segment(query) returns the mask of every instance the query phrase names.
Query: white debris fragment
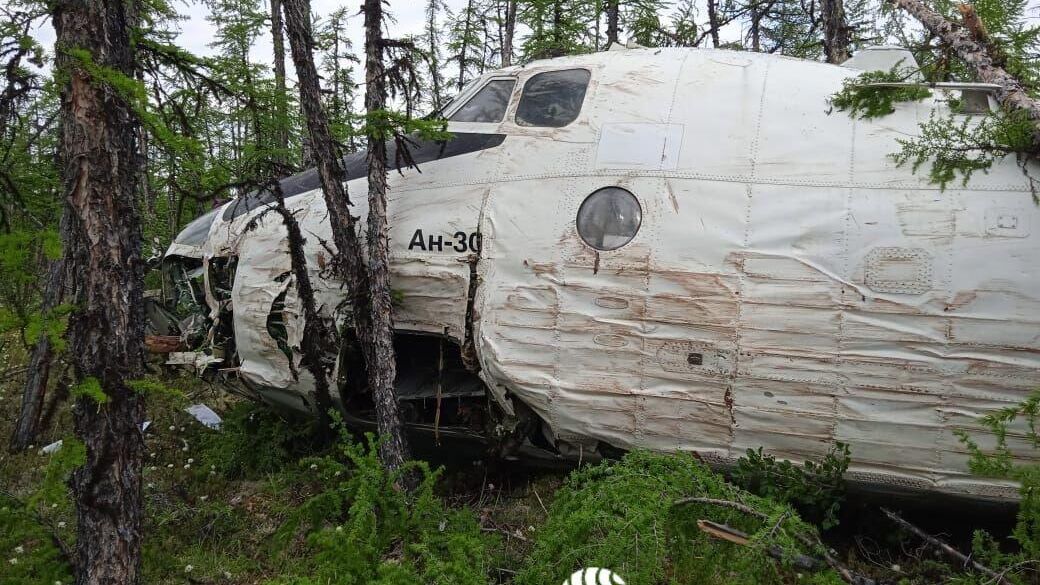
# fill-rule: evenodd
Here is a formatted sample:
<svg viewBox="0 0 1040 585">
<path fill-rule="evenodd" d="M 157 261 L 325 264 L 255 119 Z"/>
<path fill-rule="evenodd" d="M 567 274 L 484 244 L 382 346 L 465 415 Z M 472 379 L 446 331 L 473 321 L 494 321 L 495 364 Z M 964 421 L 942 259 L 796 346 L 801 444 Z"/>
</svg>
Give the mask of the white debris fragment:
<svg viewBox="0 0 1040 585">
<path fill-rule="evenodd" d="M 142 433 L 143 432 L 146 431 L 150 426 L 151 425 L 151 421 L 144 421 L 141 425 L 140 429 Z"/>
<path fill-rule="evenodd" d="M 215 429 L 219 429 L 221 425 L 222 421 L 220 416 L 205 404 L 195 404 L 185 408 L 185 411 L 191 415 L 202 424 L 208 428 Z"/>
<path fill-rule="evenodd" d="M 41 454 L 51 454 L 61 449 L 64 440 L 59 440 L 45 446 L 40 449 Z"/>
</svg>

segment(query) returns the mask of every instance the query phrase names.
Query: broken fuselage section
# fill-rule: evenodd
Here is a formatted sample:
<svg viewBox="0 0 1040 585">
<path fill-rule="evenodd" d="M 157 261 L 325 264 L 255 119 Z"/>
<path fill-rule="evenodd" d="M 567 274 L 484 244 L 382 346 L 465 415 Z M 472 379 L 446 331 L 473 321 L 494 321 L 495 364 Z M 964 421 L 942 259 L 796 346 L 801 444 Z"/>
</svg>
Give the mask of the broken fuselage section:
<svg viewBox="0 0 1040 585">
<path fill-rule="evenodd" d="M 878 487 L 999 498 L 1014 497 L 1014 484 L 970 475 L 959 431 L 992 445 L 982 415 L 1019 402 L 1040 384 L 1040 277 L 1036 267 L 1039 212 L 1023 170 L 1011 159 L 943 191 L 887 156 L 934 111 L 949 112 L 946 94 L 896 106 L 896 113 L 875 121 L 828 113 L 828 99 L 856 70 L 770 55 L 691 49 L 623 50 L 550 60 L 490 73 L 477 80 L 445 111 L 453 139 L 419 144 L 411 151 L 420 168 L 391 173 L 388 205 L 398 367 L 397 389 L 407 423 L 431 445 L 477 444 L 507 457 L 589 458 L 635 448 L 693 451 L 712 464 L 727 465 L 753 447 L 796 461 L 821 458 L 837 440 L 851 446 L 850 480 Z M 233 388 L 283 409 L 314 412 L 313 384 L 300 352 L 303 318 L 290 265 L 285 228 L 275 213 L 255 221 L 274 201 L 269 194 L 241 196 L 190 225 L 170 247 L 163 264 L 167 309 L 187 350 L 170 358 L 220 376 Z M 331 234 L 317 177 L 313 171 L 283 180 L 282 189 L 307 241 L 306 258 L 322 317 L 343 331 L 348 320 L 347 292 L 331 271 Z M 361 428 L 373 419 L 357 356 L 346 343 L 328 355 L 337 365 L 339 407 Z M 345 157 L 355 215 L 366 214 L 364 153 Z M 1013 451 L 1030 453 L 1025 429 L 1013 428 L 1008 439 Z"/>
</svg>

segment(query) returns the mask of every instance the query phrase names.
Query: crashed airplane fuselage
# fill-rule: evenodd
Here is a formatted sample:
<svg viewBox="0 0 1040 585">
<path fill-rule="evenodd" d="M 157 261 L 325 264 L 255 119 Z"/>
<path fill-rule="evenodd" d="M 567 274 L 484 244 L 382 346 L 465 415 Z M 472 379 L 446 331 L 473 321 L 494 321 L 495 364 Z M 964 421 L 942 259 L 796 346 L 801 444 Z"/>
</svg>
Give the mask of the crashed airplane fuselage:
<svg viewBox="0 0 1040 585">
<path fill-rule="evenodd" d="M 979 417 L 1020 401 L 1040 383 L 1040 283 L 1037 237 L 1040 216 L 1022 168 L 1011 159 L 943 191 L 888 156 L 931 115 L 949 108 L 943 91 L 921 102 L 897 104 L 895 113 L 873 121 L 829 111 L 828 98 L 857 70 L 778 56 L 694 49 L 636 49 L 549 60 L 493 72 L 476 81 L 444 112 L 455 138 L 414 148 L 419 168 L 390 173 L 388 203 L 402 412 L 414 430 L 442 440 L 485 437 L 507 457 L 536 451 L 555 457 L 588 457 L 636 448 L 694 451 L 706 461 L 724 466 L 754 447 L 797 461 L 822 457 L 837 440 L 851 446 L 850 478 L 868 484 L 996 498 L 1011 497 L 1012 484 L 972 476 L 958 430 L 993 444 Z M 170 354 L 170 362 L 203 366 L 269 403 L 300 411 L 313 411 L 312 385 L 299 350 L 303 324 L 281 218 L 271 213 L 253 229 L 244 228 L 271 203 L 269 195 L 240 197 L 186 228 L 163 260 L 169 306 L 181 312 L 180 339 L 194 351 Z M 287 205 L 300 222 L 319 305 L 326 318 L 342 323 L 346 292 L 330 272 L 330 226 L 314 172 L 284 180 Z M 357 357 L 337 355 L 342 406 L 358 422 L 372 419 L 356 374 Z M 345 159 L 355 214 L 366 214 L 363 153 Z M 1013 450 L 1025 439 L 1014 431 L 1008 437 Z"/>
</svg>

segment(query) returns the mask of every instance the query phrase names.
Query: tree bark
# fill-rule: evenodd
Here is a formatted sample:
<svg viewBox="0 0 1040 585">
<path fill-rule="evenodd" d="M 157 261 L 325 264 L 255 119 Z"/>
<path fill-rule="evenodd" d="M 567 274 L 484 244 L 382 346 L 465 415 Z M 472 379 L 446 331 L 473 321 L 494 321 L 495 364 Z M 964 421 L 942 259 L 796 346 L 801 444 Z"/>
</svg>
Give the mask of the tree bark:
<svg viewBox="0 0 1040 585">
<path fill-rule="evenodd" d="M 372 324 L 371 339 L 363 341 L 373 355 L 367 361 L 369 385 L 375 404 L 378 430 L 381 438 L 380 455 L 385 466 L 392 470 L 399 469 L 410 456 L 409 447 L 403 432 L 394 385 L 396 374 L 396 361 L 394 351 L 386 195 L 387 187 L 387 158 L 385 137 L 368 132 L 368 202 L 367 244 L 369 255 L 369 277 Z M 387 93 L 383 53 L 382 25 L 383 21 L 382 0 L 365 0 L 363 7 L 366 44 L 366 111 L 370 118 L 386 109 Z"/>
<path fill-rule="evenodd" d="M 272 31 L 277 117 L 277 121 L 275 135 L 276 147 L 281 150 L 278 156 L 278 160 L 283 163 L 287 162 L 288 150 L 288 98 L 286 80 L 284 35 L 281 5 L 281 0 L 270 0 L 271 27 Z"/>
<path fill-rule="evenodd" d="M 437 16 L 442 0 L 428 0 L 427 9 L 426 35 L 427 47 L 427 54 L 431 83 L 431 105 L 434 112 L 439 112 L 443 106 L 442 93 L 442 73 L 440 69 L 439 47 L 440 43 L 437 25 Z"/>
<path fill-rule="evenodd" d="M 301 348 L 307 369 L 314 379 L 316 404 L 322 434 L 328 434 L 331 429 L 330 411 L 333 407 L 330 390 L 330 374 L 334 366 L 334 360 L 326 360 L 329 349 L 337 347 L 336 335 L 328 328 L 318 312 L 314 291 L 307 265 L 305 250 L 306 240 L 303 235 L 296 217 L 285 206 L 283 193 L 278 181 L 273 181 L 272 188 L 276 196 L 277 205 L 272 209 L 280 216 L 287 231 L 291 269 L 301 304 L 304 310 L 304 327 L 301 343 Z"/>
<path fill-rule="evenodd" d="M 565 52 L 564 48 L 564 42 L 562 34 L 563 14 L 562 0 L 557 0 L 553 2 L 553 13 L 552 22 L 553 28 L 552 35 L 553 43 L 548 56 L 552 58 L 564 56 Z"/>
<path fill-rule="evenodd" d="M 824 35 L 824 50 L 827 63 L 840 64 L 849 59 L 849 47 L 850 43 L 849 32 L 844 7 L 844 0 L 821 0 L 821 17 Z"/>
<path fill-rule="evenodd" d="M 998 103 L 1009 112 L 1023 112 L 1034 124 L 1033 140 L 1034 149 L 1040 150 L 1040 102 L 1031 98 L 1021 82 L 996 63 L 996 51 L 983 39 L 978 39 L 967 29 L 956 23 L 950 21 L 918 0 L 889 0 L 894 6 L 907 12 L 917 20 L 932 34 L 939 38 L 955 52 L 976 74 L 981 82 L 993 84 L 999 86 L 995 93 Z"/>
<path fill-rule="evenodd" d="M 619 0 L 605 0 L 605 9 L 607 24 L 607 46 L 608 50 L 614 44 L 619 42 Z"/>
<path fill-rule="evenodd" d="M 720 40 L 719 31 L 720 25 L 718 15 L 718 0 L 707 0 L 707 7 L 709 23 L 709 32 L 712 42 L 713 48 L 718 48 L 720 45 Z"/>
<path fill-rule="evenodd" d="M 20 411 L 10 445 L 11 452 L 24 450 L 35 441 L 40 428 L 40 421 L 49 379 L 50 370 L 54 355 L 53 348 L 50 339 L 47 335 L 41 335 L 33 350 L 27 371 Z M 62 302 L 65 284 L 64 260 L 58 259 L 50 263 L 41 306 L 41 313 L 46 314 L 51 312 Z"/>
<path fill-rule="evenodd" d="M 761 52 L 761 19 L 763 15 L 760 6 L 756 4 L 751 11 L 751 29 L 750 34 L 752 46 L 751 45 L 751 50 L 755 52 Z"/>
<path fill-rule="evenodd" d="M 506 9 L 504 23 L 504 28 L 502 46 L 502 63 L 503 67 L 508 67 L 512 65 L 514 53 L 514 41 L 517 13 L 517 4 L 516 0 L 506 0 Z"/>
<path fill-rule="evenodd" d="M 301 101 L 324 195 L 337 254 L 336 262 L 350 290 L 352 315 L 361 350 L 365 360 L 369 390 L 375 403 L 378 430 L 383 440 L 380 451 L 382 460 L 389 469 L 398 469 L 408 455 L 393 389 L 395 366 L 393 351 L 388 263 L 381 265 L 388 257 L 386 246 L 385 187 L 386 165 L 385 143 L 369 138 L 370 160 L 382 172 L 383 198 L 370 203 L 369 217 L 370 269 L 365 264 L 354 218 L 350 215 L 341 157 L 331 135 L 327 114 L 320 101 L 320 89 L 313 57 L 313 40 L 305 20 L 308 0 L 282 0 L 293 61 L 296 68 Z M 375 34 L 376 46 L 366 46 L 366 61 L 378 60 L 377 72 L 368 71 L 369 94 L 372 94 L 373 74 L 376 78 L 377 90 L 381 90 L 382 101 L 366 94 L 366 106 L 385 103 L 385 89 L 382 65 L 381 8 L 378 0 L 371 0 L 364 5 L 367 39 Z M 370 274 L 386 267 L 378 285 L 371 287 Z M 383 291 L 385 286 L 385 298 L 374 304 L 371 290 Z M 374 250 L 373 241 L 384 246 L 382 252 Z M 376 6 L 373 26 L 372 3 Z"/>
<path fill-rule="evenodd" d="M 130 32 L 138 25 L 133 3 L 120 0 L 62 0 L 53 5 L 52 19 L 56 32 L 56 63 L 63 85 L 61 91 L 59 160 L 69 225 L 62 235 L 71 299 L 76 308 L 68 322 L 68 350 L 77 384 L 99 387 L 106 397 L 102 403 L 87 395 L 78 396 L 73 407 L 74 432 L 86 447 L 86 463 L 74 471 L 71 481 L 77 512 L 76 580 L 79 585 L 137 584 L 140 572 L 141 534 L 141 487 L 143 399 L 126 382 L 142 375 L 144 362 L 143 262 L 141 258 L 141 229 L 136 201 L 141 179 L 137 153 L 138 122 L 130 106 L 112 87 L 91 75 L 84 62 L 133 79 L 135 67 Z"/>
<path fill-rule="evenodd" d="M 469 40 L 472 30 L 473 0 L 468 0 L 465 10 L 465 17 L 462 41 L 458 58 L 459 65 L 459 77 L 457 83 L 457 91 L 461 91 L 465 84 L 465 77 Z M 381 82 L 384 92 L 385 94 L 385 82 Z M 366 29 L 366 44 L 368 34 Z M 366 59 L 366 68 L 368 65 L 368 60 Z M 381 54 L 380 56 L 380 63 L 382 63 Z M 366 56 L 367 58 L 367 45 L 366 47 Z M 366 96 L 366 106 L 368 102 Z M 366 84 L 368 78 L 366 75 Z M 367 6 L 367 0 L 366 1 L 365 6 Z M 366 19 L 368 13 L 366 12 Z"/>
</svg>

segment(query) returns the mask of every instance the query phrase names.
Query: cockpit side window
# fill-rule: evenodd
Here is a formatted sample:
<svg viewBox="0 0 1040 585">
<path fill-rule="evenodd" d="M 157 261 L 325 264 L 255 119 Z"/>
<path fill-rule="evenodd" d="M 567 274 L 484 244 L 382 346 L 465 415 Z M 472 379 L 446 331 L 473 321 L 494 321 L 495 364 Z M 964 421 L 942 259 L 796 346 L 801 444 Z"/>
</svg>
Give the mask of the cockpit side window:
<svg viewBox="0 0 1040 585">
<path fill-rule="evenodd" d="M 496 79 L 490 81 L 482 88 L 450 118 L 451 121 L 460 122 L 497 123 L 503 120 L 515 83 L 515 79 Z"/>
<path fill-rule="evenodd" d="M 571 69 L 539 73 L 529 78 L 525 84 L 516 112 L 516 124 L 523 126 L 548 127 L 563 127 L 574 121 L 579 115 L 590 79 L 590 71 L 583 69 Z"/>
</svg>

